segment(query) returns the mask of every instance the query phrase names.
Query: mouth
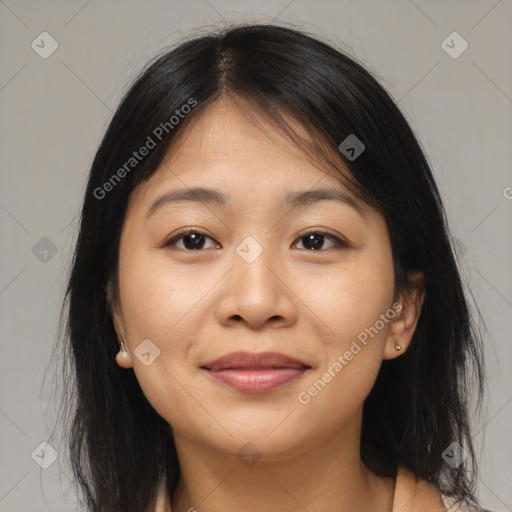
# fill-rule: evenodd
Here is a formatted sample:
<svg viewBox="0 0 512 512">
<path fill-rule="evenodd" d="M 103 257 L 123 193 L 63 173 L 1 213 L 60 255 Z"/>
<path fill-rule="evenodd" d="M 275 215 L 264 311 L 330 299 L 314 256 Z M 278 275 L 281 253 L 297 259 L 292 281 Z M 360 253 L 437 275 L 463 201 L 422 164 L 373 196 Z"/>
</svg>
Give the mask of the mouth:
<svg viewBox="0 0 512 512">
<path fill-rule="evenodd" d="M 246 352 L 233 352 L 201 366 L 214 379 L 236 390 L 248 393 L 259 393 L 275 389 L 303 375 L 303 374 L 312 367 L 299 360 L 277 352 L 254 353 Z"/>
</svg>

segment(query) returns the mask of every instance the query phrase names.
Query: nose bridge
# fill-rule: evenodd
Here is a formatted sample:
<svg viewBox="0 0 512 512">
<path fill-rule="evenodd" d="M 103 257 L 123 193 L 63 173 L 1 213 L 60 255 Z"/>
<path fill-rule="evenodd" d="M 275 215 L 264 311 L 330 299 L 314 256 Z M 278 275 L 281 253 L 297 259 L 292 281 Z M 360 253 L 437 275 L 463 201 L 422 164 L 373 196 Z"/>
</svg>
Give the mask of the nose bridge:
<svg viewBox="0 0 512 512">
<path fill-rule="evenodd" d="M 233 267 L 223 292 L 223 296 L 217 311 L 220 320 L 223 324 L 234 318 L 238 320 L 242 319 L 252 327 L 260 327 L 269 319 L 278 319 L 286 324 L 296 321 L 296 309 L 288 287 L 283 284 L 279 278 L 278 247 L 274 247 L 270 237 L 264 237 L 248 236 L 237 245 L 233 254 Z"/>
<path fill-rule="evenodd" d="M 269 237 L 258 237 L 248 236 L 236 246 L 233 265 L 234 265 L 234 274 L 237 281 L 237 288 L 247 293 L 257 293 L 274 294 L 274 289 L 276 285 L 274 273 L 270 270 L 277 263 L 277 248 L 272 246 L 272 239 Z"/>
</svg>

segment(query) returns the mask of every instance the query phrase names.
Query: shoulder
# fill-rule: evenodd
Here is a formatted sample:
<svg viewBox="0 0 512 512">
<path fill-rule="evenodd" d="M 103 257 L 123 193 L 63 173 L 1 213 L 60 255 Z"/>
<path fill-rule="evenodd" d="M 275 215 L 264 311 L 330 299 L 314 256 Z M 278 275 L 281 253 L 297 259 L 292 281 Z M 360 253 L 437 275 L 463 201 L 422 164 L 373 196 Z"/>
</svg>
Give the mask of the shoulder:
<svg viewBox="0 0 512 512">
<path fill-rule="evenodd" d="M 158 490 L 156 506 L 153 512 L 172 512 L 171 508 L 165 488 L 165 477 L 160 483 L 159 490 Z"/>
<path fill-rule="evenodd" d="M 441 494 L 437 488 L 432 484 L 416 476 L 415 474 L 403 467 L 398 467 L 395 488 L 395 493 L 392 512 L 491 512 L 484 509 L 467 504 L 455 503 L 455 500 Z"/>
<path fill-rule="evenodd" d="M 468 504 L 456 504 L 453 500 L 446 496 L 442 496 L 443 501 L 446 507 L 447 512 L 493 512 L 489 510 L 481 508 L 481 507 Z"/>
<path fill-rule="evenodd" d="M 447 508 L 444 503 L 442 497 L 435 486 L 426 481 L 419 478 L 415 474 L 403 467 L 398 467 L 397 472 L 392 512 L 447 512 Z"/>
</svg>

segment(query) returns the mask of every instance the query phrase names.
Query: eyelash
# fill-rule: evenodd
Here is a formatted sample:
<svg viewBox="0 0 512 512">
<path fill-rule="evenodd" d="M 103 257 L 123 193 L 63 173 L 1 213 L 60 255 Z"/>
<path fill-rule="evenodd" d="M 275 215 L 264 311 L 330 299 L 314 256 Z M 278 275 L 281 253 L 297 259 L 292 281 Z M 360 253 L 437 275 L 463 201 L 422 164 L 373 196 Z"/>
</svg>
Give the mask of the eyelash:
<svg viewBox="0 0 512 512">
<path fill-rule="evenodd" d="M 317 228 L 310 228 L 297 237 L 297 241 L 313 233 L 326 236 L 334 242 L 335 246 L 327 249 L 316 250 L 304 249 L 299 249 L 310 253 L 313 252 L 322 252 L 331 249 L 345 249 L 351 247 L 348 243 L 330 232 L 322 231 Z M 162 247 L 169 248 L 180 239 L 187 235 L 196 234 L 215 240 L 200 229 L 192 228 L 184 228 L 177 233 L 171 238 L 165 242 Z M 200 252 L 204 250 L 193 251 L 195 250 L 178 249 L 187 252 Z"/>
</svg>

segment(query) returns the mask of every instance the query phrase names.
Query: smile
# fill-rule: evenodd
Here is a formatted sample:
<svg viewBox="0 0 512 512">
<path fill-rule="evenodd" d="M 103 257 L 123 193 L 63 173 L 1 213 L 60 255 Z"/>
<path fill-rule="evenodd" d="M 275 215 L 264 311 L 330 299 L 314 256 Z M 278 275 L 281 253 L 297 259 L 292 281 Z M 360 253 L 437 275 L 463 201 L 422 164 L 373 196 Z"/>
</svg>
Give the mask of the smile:
<svg viewBox="0 0 512 512">
<path fill-rule="evenodd" d="M 234 389 L 247 393 L 261 393 L 275 389 L 303 375 L 311 367 L 299 360 L 276 352 L 257 353 L 241 352 L 234 352 L 201 366 L 214 379 Z"/>
</svg>

